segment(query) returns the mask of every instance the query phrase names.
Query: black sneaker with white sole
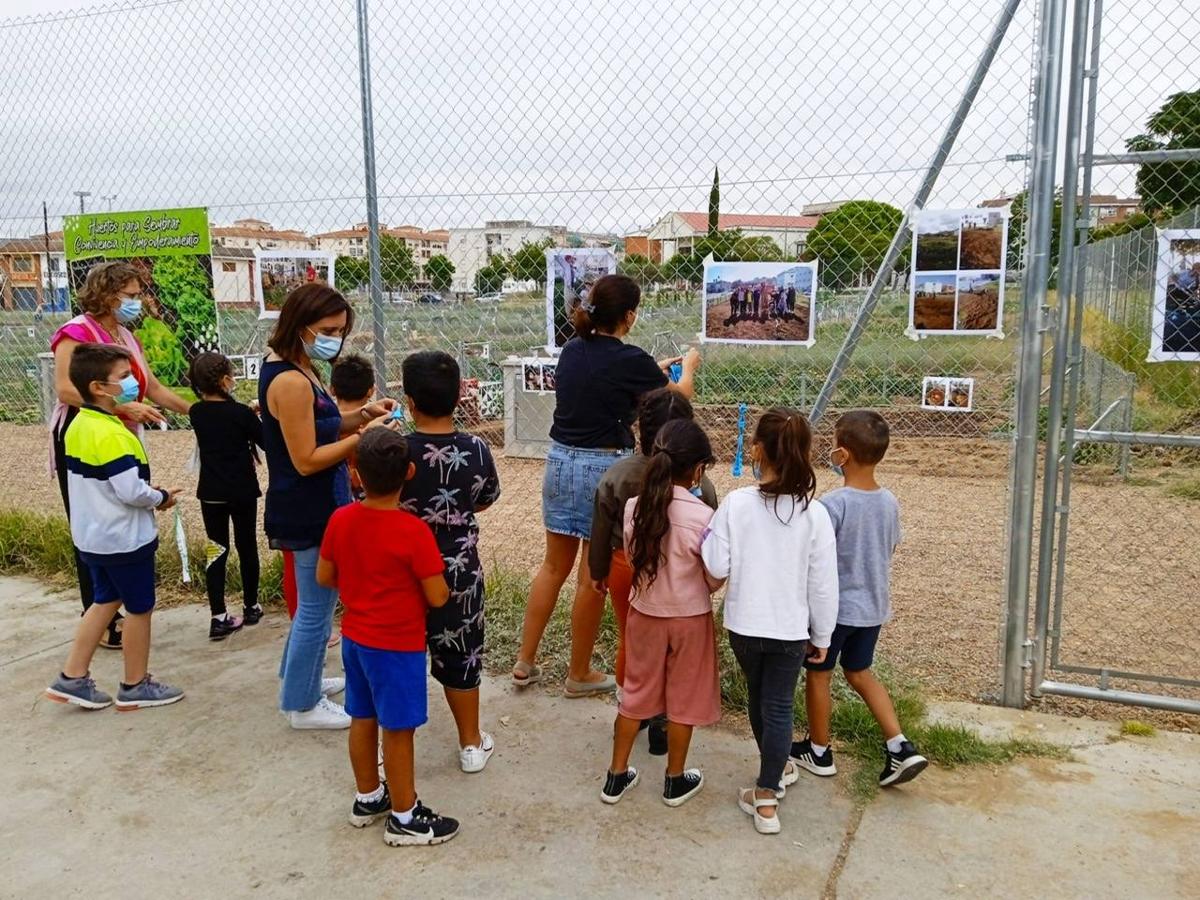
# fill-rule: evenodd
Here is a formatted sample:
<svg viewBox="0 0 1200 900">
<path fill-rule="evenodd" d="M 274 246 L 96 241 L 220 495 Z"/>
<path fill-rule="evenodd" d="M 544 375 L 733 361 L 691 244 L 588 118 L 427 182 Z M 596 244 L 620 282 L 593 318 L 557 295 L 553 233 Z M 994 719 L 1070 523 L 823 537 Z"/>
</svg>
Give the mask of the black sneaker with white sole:
<svg viewBox="0 0 1200 900">
<path fill-rule="evenodd" d="M 412 818 L 408 824 L 401 824 L 396 815 L 388 815 L 385 829 L 384 842 L 390 846 L 411 846 L 440 844 L 450 840 L 458 834 L 459 822 L 452 818 L 439 815 L 418 801 L 413 811 Z"/>
<path fill-rule="evenodd" d="M 663 802 L 670 807 L 679 807 L 701 790 L 704 782 L 703 774 L 700 769 L 693 768 L 684 770 L 684 772 L 677 776 L 666 775 L 664 779 Z"/>
<path fill-rule="evenodd" d="M 603 802 L 610 805 L 619 802 L 626 792 L 639 782 L 640 777 L 637 768 L 629 767 L 623 772 L 619 773 L 607 772 L 605 783 L 601 791 L 600 797 Z"/>
<path fill-rule="evenodd" d="M 883 787 L 909 782 L 928 766 L 928 760 L 919 753 L 910 741 L 902 741 L 900 750 L 894 754 L 884 744 L 886 760 L 885 767 L 879 776 L 879 785 Z"/>
<path fill-rule="evenodd" d="M 810 738 L 806 738 L 800 741 L 793 742 L 790 754 L 791 761 L 802 768 L 816 775 L 823 777 L 834 776 L 837 772 L 831 748 L 827 746 L 823 753 L 819 756 L 814 753 Z"/>
<path fill-rule="evenodd" d="M 356 798 L 349 816 L 349 822 L 352 826 L 360 828 L 367 827 L 390 813 L 392 809 L 392 802 L 385 782 L 384 784 L 381 797 L 377 800 L 370 802 L 365 802 Z"/>
</svg>

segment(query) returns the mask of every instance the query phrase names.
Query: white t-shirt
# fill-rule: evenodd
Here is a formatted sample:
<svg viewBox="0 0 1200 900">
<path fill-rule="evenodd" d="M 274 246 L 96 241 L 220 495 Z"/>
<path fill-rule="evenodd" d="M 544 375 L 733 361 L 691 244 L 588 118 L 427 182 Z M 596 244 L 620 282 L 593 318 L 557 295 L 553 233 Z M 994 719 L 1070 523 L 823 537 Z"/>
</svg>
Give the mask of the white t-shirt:
<svg viewBox="0 0 1200 900">
<path fill-rule="evenodd" d="M 792 641 L 807 639 L 816 647 L 828 647 L 837 619 L 839 593 L 835 536 L 829 512 L 816 501 L 803 510 L 791 496 L 765 497 L 756 486 L 735 490 L 722 501 L 702 541 L 701 556 L 707 571 L 717 579 L 728 578 L 723 625 L 739 635 Z"/>
</svg>

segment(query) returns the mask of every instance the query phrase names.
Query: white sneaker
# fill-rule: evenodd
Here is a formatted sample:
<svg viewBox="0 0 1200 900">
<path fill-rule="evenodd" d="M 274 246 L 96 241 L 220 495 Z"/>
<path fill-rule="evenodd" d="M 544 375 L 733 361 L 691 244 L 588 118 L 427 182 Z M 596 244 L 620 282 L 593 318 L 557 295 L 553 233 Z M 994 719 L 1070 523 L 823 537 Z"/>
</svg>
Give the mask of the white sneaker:
<svg viewBox="0 0 1200 900">
<path fill-rule="evenodd" d="M 321 692 L 323 696 L 328 697 L 339 693 L 345 690 L 346 681 L 344 677 L 327 677 L 322 679 L 321 684 Z"/>
<path fill-rule="evenodd" d="M 494 739 L 489 733 L 481 731 L 481 741 L 479 746 L 470 745 L 460 750 L 460 768 L 465 773 L 477 773 L 484 769 L 494 750 Z"/>
<path fill-rule="evenodd" d="M 306 711 L 294 711 L 289 713 L 289 721 L 293 729 L 302 730 L 333 730 L 350 728 L 351 718 L 340 705 L 322 697 L 314 707 Z"/>
</svg>

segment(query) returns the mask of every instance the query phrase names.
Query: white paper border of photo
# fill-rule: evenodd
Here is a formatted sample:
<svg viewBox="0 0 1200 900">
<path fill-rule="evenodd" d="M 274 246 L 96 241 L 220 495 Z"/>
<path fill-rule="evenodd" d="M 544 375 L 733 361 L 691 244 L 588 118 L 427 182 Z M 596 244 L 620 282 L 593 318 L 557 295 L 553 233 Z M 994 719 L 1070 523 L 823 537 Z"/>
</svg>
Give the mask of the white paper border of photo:
<svg viewBox="0 0 1200 900">
<path fill-rule="evenodd" d="M 966 413 L 974 411 L 974 397 L 975 379 L 972 377 L 954 377 L 952 376 L 947 378 L 946 406 L 946 411 L 957 413 Z M 965 383 L 967 386 L 967 407 L 955 407 L 951 402 L 951 397 L 956 383 Z"/>
<path fill-rule="evenodd" d="M 815 343 L 816 303 L 819 285 L 818 261 L 722 261 L 706 259 L 703 266 L 700 295 L 701 329 L 699 335 L 701 343 L 778 346 L 798 346 L 809 348 Z M 810 269 L 812 274 L 812 286 L 809 301 L 808 334 L 806 340 L 775 340 L 710 337 L 707 333 L 707 288 L 709 271 L 712 266 L 729 267 L 744 267 L 749 270 L 765 267 L 775 267 L 774 276 L 791 268 L 802 267 Z"/>
<path fill-rule="evenodd" d="M 1200 352 L 1172 352 L 1163 350 L 1163 342 L 1165 335 L 1166 301 L 1167 280 L 1171 270 L 1170 261 L 1172 242 L 1178 240 L 1200 240 L 1200 229 L 1165 229 L 1157 232 L 1157 244 L 1158 256 L 1155 271 L 1155 280 L 1151 310 L 1150 345 L 1147 362 L 1200 362 Z"/>
<path fill-rule="evenodd" d="M 557 361 L 553 358 L 539 357 L 527 357 L 520 360 L 521 366 L 520 380 L 522 393 L 529 394 L 551 394 L 555 391 L 538 388 L 529 388 L 526 378 L 527 369 L 536 368 L 539 373 L 539 383 L 541 383 L 545 367 L 556 368 Z"/>
<path fill-rule="evenodd" d="M 931 336 L 979 336 L 1004 339 L 1003 322 L 1009 233 L 1011 214 L 1010 207 L 980 207 L 960 209 L 919 209 L 914 212 L 910 232 L 911 251 L 910 256 L 908 325 L 904 334 L 914 341 Z M 916 265 L 918 237 L 922 218 L 924 214 L 943 216 L 957 216 L 959 220 L 959 248 L 956 254 L 956 263 L 961 253 L 961 220 L 965 215 L 996 214 L 1002 216 L 1003 222 L 999 275 L 999 290 L 996 328 L 983 330 L 960 330 L 956 328 L 945 330 L 915 329 L 916 279 L 918 275 L 946 274 L 953 271 L 955 279 L 955 298 L 953 321 L 958 322 L 958 277 L 960 272 L 996 271 L 992 270 L 923 270 L 918 272 Z"/>
<path fill-rule="evenodd" d="M 266 250 L 255 248 L 254 252 L 255 270 L 253 279 L 255 302 L 258 309 L 258 320 L 278 319 L 279 311 L 266 309 L 262 283 L 262 261 L 276 259 L 301 259 L 325 262 L 328 267 L 329 276 L 326 282 L 329 287 L 336 289 L 335 278 L 335 263 L 336 255 L 327 251 L 295 250 Z"/>
<path fill-rule="evenodd" d="M 932 384 L 939 384 L 943 388 L 944 398 L 948 399 L 949 383 L 949 378 L 945 376 L 924 376 L 922 384 L 920 400 L 920 408 L 924 410 L 941 412 L 945 410 L 945 405 L 933 405 L 926 402 L 928 391 Z"/>
<path fill-rule="evenodd" d="M 586 257 L 590 256 L 607 257 L 608 267 L 607 274 L 616 274 L 618 266 L 616 255 L 610 247 L 586 247 L 582 248 L 560 247 L 550 247 L 545 249 L 546 266 L 545 307 L 546 343 L 545 348 L 548 353 L 556 356 L 563 349 L 555 344 L 554 295 L 554 261 L 556 256 L 567 256 Z"/>
</svg>

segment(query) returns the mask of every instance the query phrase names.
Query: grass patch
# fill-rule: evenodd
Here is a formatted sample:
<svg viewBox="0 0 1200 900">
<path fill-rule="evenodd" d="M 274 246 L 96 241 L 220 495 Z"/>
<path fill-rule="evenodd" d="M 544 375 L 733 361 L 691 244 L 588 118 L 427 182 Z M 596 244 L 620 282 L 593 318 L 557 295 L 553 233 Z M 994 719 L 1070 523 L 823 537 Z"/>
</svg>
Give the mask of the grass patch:
<svg viewBox="0 0 1200 900">
<path fill-rule="evenodd" d="M 1178 481 L 1168 485 L 1165 490 L 1170 495 L 1186 499 L 1200 501 L 1200 478 L 1193 478 L 1185 480 Z"/>
<path fill-rule="evenodd" d="M 1152 737 L 1157 734 L 1157 730 L 1154 725 L 1135 720 L 1124 720 L 1121 725 L 1120 732 L 1122 736 Z"/>
<path fill-rule="evenodd" d="M 928 721 L 926 706 L 916 684 L 899 676 L 884 660 L 874 670 L 889 691 L 905 733 L 931 761 L 945 767 L 972 765 L 999 765 L 1021 757 L 1067 758 L 1067 750 L 1044 742 L 1017 739 L 998 741 L 984 739 L 968 727 Z M 866 802 L 878 791 L 877 777 L 883 762 L 883 737 L 870 711 L 838 672 L 833 681 L 834 702 L 831 729 L 838 753 L 855 760 L 849 788 L 856 799 Z M 530 582 L 526 575 L 494 564 L 488 575 L 486 647 L 489 669 L 498 674 L 506 674 L 516 658 Z M 570 647 L 570 612 L 573 587 L 570 583 L 562 592 L 541 644 L 538 660 L 548 681 L 565 678 Z M 718 637 L 721 701 L 727 710 L 745 712 L 748 695 L 746 683 L 726 639 Z M 597 667 L 612 672 L 616 648 L 616 630 L 610 606 L 606 609 L 593 661 Z M 800 733 L 807 728 L 803 684 L 796 696 L 795 719 Z M 723 630 L 718 612 L 718 635 Z"/>
</svg>

